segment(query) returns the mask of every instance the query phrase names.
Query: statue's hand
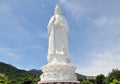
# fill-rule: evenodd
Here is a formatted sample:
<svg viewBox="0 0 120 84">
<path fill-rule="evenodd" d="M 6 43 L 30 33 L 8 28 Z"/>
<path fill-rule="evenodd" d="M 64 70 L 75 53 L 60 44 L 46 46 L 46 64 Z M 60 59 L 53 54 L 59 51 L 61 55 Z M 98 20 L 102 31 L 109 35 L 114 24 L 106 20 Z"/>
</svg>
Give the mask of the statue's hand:
<svg viewBox="0 0 120 84">
<path fill-rule="evenodd" d="M 58 28 L 62 28 L 62 25 L 58 22 L 54 22 L 55 27 Z"/>
<path fill-rule="evenodd" d="M 58 22 L 56 21 L 55 20 L 54 25 L 58 25 Z"/>
</svg>

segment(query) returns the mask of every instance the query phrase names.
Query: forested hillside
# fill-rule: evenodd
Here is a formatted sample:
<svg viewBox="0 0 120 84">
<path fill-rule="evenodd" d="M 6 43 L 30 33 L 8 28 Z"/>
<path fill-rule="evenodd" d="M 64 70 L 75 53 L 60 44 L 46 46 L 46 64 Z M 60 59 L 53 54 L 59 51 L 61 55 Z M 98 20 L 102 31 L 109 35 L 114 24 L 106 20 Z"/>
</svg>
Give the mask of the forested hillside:
<svg viewBox="0 0 120 84">
<path fill-rule="evenodd" d="M 41 70 L 37 70 L 33 69 L 28 71 L 24 70 L 17 69 L 17 68 L 9 64 L 8 64 L 1 62 L 0 63 L 0 84 L 38 84 L 36 83 L 40 80 L 39 76 L 43 73 L 42 72 Z M 96 77 L 94 76 L 85 76 L 77 73 L 76 72 L 77 76 L 78 81 L 82 82 L 79 84 L 120 84 L 120 70 L 116 69 L 113 69 L 110 73 L 109 72 L 107 77 L 106 77 L 102 74 L 97 75 Z"/>
<path fill-rule="evenodd" d="M 35 73 L 34 75 L 33 71 L 34 73 L 34 70 L 30 71 L 22 70 L 18 69 L 15 67 L 9 64 L 8 64 L 1 62 L 0 63 L 0 72 L 1 74 L 5 74 L 10 81 L 11 79 L 11 82 L 14 82 L 16 84 L 24 84 L 24 81 L 25 82 L 29 82 L 28 84 L 30 84 L 31 81 L 31 84 L 33 81 L 33 84 L 37 82 L 36 81 L 40 80 L 39 79 L 38 75 L 40 75 L 42 72 L 40 70 L 38 74 Z M 25 83 L 26 84 L 28 83 Z"/>
<path fill-rule="evenodd" d="M 18 84 L 28 84 L 26 83 L 24 82 L 29 82 L 27 83 L 30 84 L 30 82 L 34 84 L 37 83 L 38 80 L 40 80 L 39 77 L 42 73 L 42 71 L 40 70 L 33 69 L 28 71 L 24 70 L 17 69 L 17 68 L 9 64 L 8 64 L 1 62 L 0 63 L 0 73 L 6 75 L 4 76 L 8 76 L 7 77 L 10 81 L 15 83 Z M 76 73 L 78 77 L 78 80 L 85 80 L 86 78 L 86 76 L 81 75 L 77 73 Z"/>
</svg>

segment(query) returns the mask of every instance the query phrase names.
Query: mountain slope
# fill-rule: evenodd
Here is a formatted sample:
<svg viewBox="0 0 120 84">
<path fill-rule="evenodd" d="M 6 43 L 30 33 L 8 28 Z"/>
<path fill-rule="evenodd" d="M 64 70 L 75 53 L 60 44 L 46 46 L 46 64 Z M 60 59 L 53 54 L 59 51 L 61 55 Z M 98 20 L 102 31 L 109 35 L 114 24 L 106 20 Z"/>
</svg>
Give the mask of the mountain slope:
<svg viewBox="0 0 120 84">
<path fill-rule="evenodd" d="M 36 76 L 28 71 L 18 69 L 15 67 L 9 64 L 8 64 L 1 62 L 0 63 L 0 73 L 3 73 L 9 77 L 7 78 L 14 79 L 19 79 L 19 77 L 34 77 Z"/>
<path fill-rule="evenodd" d="M 43 73 L 41 72 L 43 71 L 34 69 L 27 71 L 18 69 L 15 67 L 9 64 L 8 64 L 1 62 L 0 63 L 0 73 L 3 73 L 7 75 L 9 77 L 7 78 L 14 79 L 18 79 L 19 80 L 21 78 L 25 78 L 23 77 L 28 78 L 30 77 L 35 78 L 39 78 L 39 76 Z M 88 78 L 86 77 L 88 76 L 86 76 L 76 73 L 78 80 L 80 80 L 80 81 Z"/>
</svg>

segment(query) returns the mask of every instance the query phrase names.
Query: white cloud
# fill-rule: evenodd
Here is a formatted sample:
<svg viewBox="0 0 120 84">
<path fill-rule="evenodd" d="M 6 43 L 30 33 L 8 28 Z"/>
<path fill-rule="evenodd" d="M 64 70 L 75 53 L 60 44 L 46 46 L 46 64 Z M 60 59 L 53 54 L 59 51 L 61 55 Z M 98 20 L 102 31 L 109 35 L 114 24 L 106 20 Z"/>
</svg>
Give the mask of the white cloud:
<svg viewBox="0 0 120 84">
<path fill-rule="evenodd" d="M 93 26 L 100 29 L 97 30 L 101 29 L 104 30 L 106 30 L 110 33 L 108 34 L 116 35 L 120 34 L 120 16 L 112 16 L 114 17 L 110 16 L 112 17 L 108 16 L 110 17 L 104 16 L 102 16 L 93 21 Z"/>
<path fill-rule="evenodd" d="M 118 0 L 113 0 L 115 1 L 111 0 L 107 1 L 102 0 L 100 1 L 90 0 L 92 1 L 86 0 L 59 0 L 61 4 L 62 4 L 66 11 L 68 11 L 68 13 L 70 13 L 72 17 L 78 20 L 82 20 L 80 18 L 84 17 L 84 19 L 89 20 L 89 19 L 93 19 L 99 16 L 105 15 L 106 16 L 114 16 L 118 15 L 119 17 L 120 13 L 119 9 L 120 7 L 120 1 Z"/>
<path fill-rule="evenodd" d="M 20 54 L 15 53 L 13 50 L 13 49 L 8 48 L 0 47 L 0 52 L 1 56 L 5 56 L 7 58 L 11 60 L 17 61 L 21 59 L 19 55 Z"/>
<path fill-rule="evenodd" d="M 94 23 L 95 25 L 103 27 L 104 26 L 108 26 L 110 28 L 114 28 L 112 27 L 116 28 L 120 27 L 120 16 L 109 17 L 105 16 L 100 16 L 102 17 L 96 18 L 98 19 L 94 21 Z"/>
<path fill-rule="evenodd" d="M 0 38 L 3 39 L 9 39 L 13 41 L 16 41 L 16 43 L 22 42 L 21 43 L 24 41 L 24 43 L 31 43 L 33 40 L 38 39 L 36 40 L 43 38 L 47 38 L 47 33 L 43 32 L 39 32 L 37 31 L 36 33 L 32 34 L 31 32 L 27 31 L 27 27 L 26 29 L 19 20 L 19 18 L 15 17 L 15 15 L 12 11 L 12 6 L 10 6 L 7 4 L 5 4 L 1 3 L 0 6 Z M 28 24 L 26 25 L 30 25 L 32 24 Z"/>
<path fill-rule="evenodd" d="M 23 49 L 34 49 L 43 50 L 44 49 L 40 44 L 36 44 L 25 48 Z"/>
<path fill-rule="evenodd" d="M 85 59 L 88 60 L 89 58 L 88 65 L 85 65 L 86 63 L 81 67 L 79 66 L 79 62 L 77 72 L 81 73 L 79 74 L 90 75 L 94 75 L 103 74 L 107 75 L 113 68 L 119 68 L 120 70 L 120 52 L 119 54 L 120 48 L 119 44 L 120 40 L 119 36 L 120 34 L 120 18 L 119 14 L 120 14 L 119 10 L 120 4 L 118 0 L 113 1 L 113 0 L 108 1 L 104 1 L 104 0 L 99 1 L 91 0 L 93 1 L 85 0 L 86 1 L 78 0 L 60 0 L 60 2 L 68 13 L 70 13 L 72 17 L 77 19 L 79 23 L 82 22 L 82 21 L 79 20 L 83 20 L 83 22 L 83 24 L 81 24 L 83 28 L 82 31 L 84 30 L 84 29 L 88 31 L 89 30 L 85 36 L 86 37 L 87 37 L 89 41 L 88 42 L 89 44 L 87 45 L 93 45 L 90 51 L 89 49 L 88 52 L 92 52 L 86 55 L 90 55 Z M 84 49 L 83 52 L 85 52 Z M 85 25 L 85 29 L 84 27 Z M 93 48 L 93 52 L 92 50 Z M 85 32 L 86 34 L 86 31 Z M 100 52 L 101 51 L 103 52 Z"/>
<path fill-rule="evenodd" d="M 34 34 L 33 35 L 35 38 L 46 39 L 48 38 L 48 33 L 47 32 L 43 32 L 39 31 L 41 32 L 37 32 Z"/>
<path fill-rule="evenodd" d="M 24 41 L 24 44 L 26 40 L 26 43 L 31 41 L 33 39 L 32 36 L 29 31 L 26 30 L 21 24 L 18 18 L 16 17 L 15 16 L 15 15 L 12 11 L 12 6 L 9 6 L 11 5 L 1 3 L 0 6 L 0 39 L 2 40 L 6 40 L 6 39 L 10 41 L 8 42 L 13 41 L 15 42 L 16 40 L 16 44 L 17 43 L 21 41 Z"/>
<path fill-rule="evenodd" d="M 120 51 L 120 45 L 119 47 L 115 49 L 115 48 L 110 50 L 106 50 L 100 53 L 94 53 L 93 55 L 93 53 L 88 57 L 93 58 L 89 60 L 89 64 L 86 66 L 82 67 L 78 66 L 77 72 L 80 72 L 78 73 L 90 76 L 95 76 L 101 74 L 108 75 L 108 74 L 113 68 L 117 69 L 116 68 L 120 69 L 120 54 L 119 49 Z"/>
<path fill-rule="evenodd" d="M 0 4 L 0 14 L 6 15 L 7 16 L 11 16 L 12 15 L 10 10 L 11 10 L 10 6 L 6 4 Z"/>
<path fill-rule="evenodd" d="M 82 16 L 86 10 L 86 9 L 81 3 L 80 5 L 80 1 L 76 1 L 68 0 L 60 0 L 60 3 L 64 6 L 65 10 L 68 10 L 66 11 L 70 12 L 71 16 L 76 19 L 78 20 L 81 16 L 82 18 Z"/>
</svg>

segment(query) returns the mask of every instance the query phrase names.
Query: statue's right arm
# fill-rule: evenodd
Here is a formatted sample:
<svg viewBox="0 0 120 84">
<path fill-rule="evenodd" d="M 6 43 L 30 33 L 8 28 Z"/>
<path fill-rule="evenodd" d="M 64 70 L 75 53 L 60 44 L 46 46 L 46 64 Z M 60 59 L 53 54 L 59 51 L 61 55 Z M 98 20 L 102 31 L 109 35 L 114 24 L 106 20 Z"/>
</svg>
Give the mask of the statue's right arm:
<svg viewBox="0 0 120 84">
<path fill-rule="evenodd" d="M 50 27 L 54 24 L 55 20 L 55 18 L 56 17 L 52 16 L 49 22 L 47 27 L 49 28 Z"/>
</svg>

